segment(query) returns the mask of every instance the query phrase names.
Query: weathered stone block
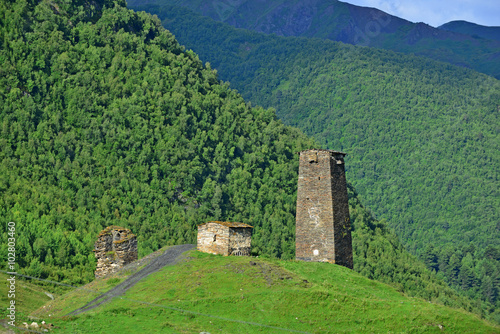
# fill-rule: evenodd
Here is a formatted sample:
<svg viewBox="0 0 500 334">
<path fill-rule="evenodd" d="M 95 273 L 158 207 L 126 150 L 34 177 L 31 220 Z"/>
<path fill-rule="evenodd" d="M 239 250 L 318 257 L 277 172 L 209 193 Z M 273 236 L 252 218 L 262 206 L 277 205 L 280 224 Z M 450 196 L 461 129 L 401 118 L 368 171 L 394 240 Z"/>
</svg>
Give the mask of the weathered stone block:
<svg viewBox="0 0 500 334">
<path fill-rule="evenodd" d="M 224 256 L 233 255 L 246 256 L 250 255 L 252 226 L 243 223 L 231 222 L 225 222 L 213 221 L 202 224 L 198 226 L 197 248 L 200 251 L 208 253 L 226 255 Z"/>
</svg>

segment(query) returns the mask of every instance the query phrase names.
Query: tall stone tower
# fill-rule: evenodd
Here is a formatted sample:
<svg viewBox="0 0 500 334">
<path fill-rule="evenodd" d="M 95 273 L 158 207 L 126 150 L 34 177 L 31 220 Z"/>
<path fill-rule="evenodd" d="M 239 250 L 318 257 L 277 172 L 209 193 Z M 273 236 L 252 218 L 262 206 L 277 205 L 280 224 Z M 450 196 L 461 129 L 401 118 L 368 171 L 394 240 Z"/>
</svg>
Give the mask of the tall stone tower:
<svg viewBox="0 0 500 334">
<path fill-rule="evenodd" d="M 300 152 L 299 173 L 297 199 L 296 222 L 296 259 L 306 261 L 331 262 L 353 269 L 352 245 L 348 199 L 344 162 L 345 153 L 329 150 L 312 149 Z"/>
</svg>

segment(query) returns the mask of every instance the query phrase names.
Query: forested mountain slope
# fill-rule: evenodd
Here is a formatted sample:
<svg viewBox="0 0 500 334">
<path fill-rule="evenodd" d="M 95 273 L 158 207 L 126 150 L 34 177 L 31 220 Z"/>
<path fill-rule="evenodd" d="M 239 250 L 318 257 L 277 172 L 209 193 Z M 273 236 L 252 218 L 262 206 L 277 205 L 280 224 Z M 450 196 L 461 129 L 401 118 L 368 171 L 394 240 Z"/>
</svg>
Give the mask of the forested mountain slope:
<svg viewBox="0 0 500 334">
<path fill-rule="evenodd" d="M 281 36 L 312 37 L 332 40 L 357 45 L 376 47 L 405 53 L 423 55 L 430 58 L 470 68 L 500 78 L 500 41 L 483 39 L 473 36 L 444 29 L 438 29 L 423 23 L 414 23 L 386 13 L 375 8 L 363 7 L 335 0 L 295 0 L 291 1 L 279 0 L 256 1 L 252 0 L 211 0 L 207 1 L 191 0 L 129 0 L 127 4 L 133 8 L 142 5 L 149 4 L 181 6 L 218 21 L 227 23 L 237 28 L 243 28 L 268 34 L 275 34 Z"/>
<path fill-rule="evenodd" d="M 148 14 L 137 14 L 120 5 L 103 11 L 94 10 L 87 15 L 77 6 L 45 2 L 25 3 L 2 4 L 2 18 L 6 24 L 2 31 L 0 103 L 1 107 L 0 213 L 2 220 L 17 222 L 18 265 L 36 276 L 40 274 L 54 278 L 68 276 L 87 282 L 92 276 L 95 260 L 91 251 L 97 234 L 108 224 L 125 225 L 138 235 L 140 256 L 155 250 L 161 245 L 194 241 L 196 225 L 210 219 L 242 220 L 255 226 L 254 252 L 291 258 L 294 252 L 294 201 L 298 163 L 295 152 L 313 146 L 313 142 L 299 131 L 283 125 L 272 110 L 250 107 L 238 94 L 219 82 L 216 73 L 202 64 L 193 52 L 185 52 L 170 33 Z M 1 233 L 2 242 L 6 241 L 7 233 Z"/>
<path fill-rule="evenodd" d="M 127 10 L 123 4 L 107 2 L 18 1 L 0 4 L 1 33 L 0 120 L 0 219 L 16 223 L 16 258 L 19 273 L 76 284 L 92 281 L 95 260 L 92 250 L 98 233 L 107 225 L 120 225 L 131 229 L 138 236 L 139 254 L 143 256 L 165 245 L 180 244 L 195 241 L 196 225 L 212 219 L 239 221 L 254 225 L 252 253 L 288 259 L 294 258 L 294 222 L 298 158 L 295 152 L 318 145 L 298 130 L 284 125 L 276 117 L 274 110 L 250 106 L 238 93 L 219 81 L 216 72 L 204 65 L 192 51 L 185 51 L 159 21 L 148 14 Z M 354 189 L 349 186 L 355 256 L 355 270 L 368 277 L 378 279 L 396 286 L 402 292 L 488 315 L 492 304 L 482 305 L 459 296 L 407 252 L 385 223 L 376 221 L 362 205 Z M 6 224 L 2 224 L 0 239 L 5 246 L 7 238 Z M 6 261 L 7 247 L 0 247 L 1 261 Z"/>
<path fill-rule="evenodd" d="M 500 41 L 500 26 L 496 26 L 492 27 L 488 26 L 484 26 L 469 22 L 460 20 L 456 21 L 452 21 L 444 24 L 437 28 L 444 30 L 451 31 L 472 36 L 476 38 L 482 38 Z"/>
<path fill-rule="evenodd" d="M 178 7 L 142 7 L 159 16 L 167 28 L 172 30 L 179 40 L 217 68 L 222 79 L 227 80 L 253 103 L 276 107 L 278 116 L 288 124 L 295 125 L 314 137 L 327 148 L 341 149 L 349 153 L 348 177 L 377 216 L 386 218 L 412 252 L 426 258 L 430 267 L 441 272 L 456 289 L 478 292 L 485 281 L 488 296 L 497 296 L 500 257 L 494 255 L 487 257 L 496 264 L 491 269 L 481 270 L 488 246 L 498 247 L 500 233 L 499 216 L 500 204 L 498 175 L 500 132 L 498 117 L 500 105 L 500 84 L 498 80 L 473 71 L 418 57 L 315 39 L 270 36 L 234 28 Z M 459 283 L 461 275 L 476 277 L 466 283 Z M 491 276 L 482 280 L 480 272 Z"/>
</svg>

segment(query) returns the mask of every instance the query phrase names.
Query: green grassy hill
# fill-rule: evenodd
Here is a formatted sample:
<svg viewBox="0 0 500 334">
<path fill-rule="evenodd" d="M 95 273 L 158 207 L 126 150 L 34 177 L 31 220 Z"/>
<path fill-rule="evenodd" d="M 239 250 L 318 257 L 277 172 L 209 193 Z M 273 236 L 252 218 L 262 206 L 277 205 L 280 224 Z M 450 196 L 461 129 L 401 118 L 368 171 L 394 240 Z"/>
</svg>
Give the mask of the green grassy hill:
<svg viewBox="0 0 500 334">
<path fill-rule="evenodd" d="M 11 299 L 16 301 L 16 316 L 26 317 L 31 313 L 41 307 L 46 303 L 50 301 L 51 297 L 48 296 L 57 297 L 60 295 L 53 292 L 53 286 L 51 285 L 47 288 L 42 287 L 39 285 L 28 282 L 17 277 L 15 287 L 15 298 L 9 298 L 9 285 L 4 283 L 12 276 L 0 272 L 0 280 L 3 282 L 0 285 L 0 301 L 2 306 L 9 305 Z M 8 314 L 6 309 L 2 307 L 0 315 L 2 319 Z"/>
<path fill-rule="evenodd" d="M 41 319 L 50 319 L 58 328 L 52 333 L 109 333 L 115 331 L 122 333 L 153 332 L 172 333 L 216 332 L 229 333 L 282 333 L 290 332 L 313 333 L 352 333 L 373 332 L 377 333 L 398 332 L 428 333 L 445 331 L 451 333 L 499 333 L 500 329 L 466 312 L 441 306 L 416 298 L 407 297 L 387 285 L 367 279 L 343 267 L 326 263 L 311 263 L 244 257 L 224 257 L 190 251 L 188 261 L 173 266 L 167 267 L 139 282 L 121 298 L 116 298 L 94 310 L 76 317 L 63 317 L 69 312 L 83 305 L 97 294 L 107 290 L 127 276 L 123 275 L 96 281 L 84 287 L 93 290 L 95 294 L 82 290 L 75 290 L 46 305 L 34 314 Z"/>
</svg>

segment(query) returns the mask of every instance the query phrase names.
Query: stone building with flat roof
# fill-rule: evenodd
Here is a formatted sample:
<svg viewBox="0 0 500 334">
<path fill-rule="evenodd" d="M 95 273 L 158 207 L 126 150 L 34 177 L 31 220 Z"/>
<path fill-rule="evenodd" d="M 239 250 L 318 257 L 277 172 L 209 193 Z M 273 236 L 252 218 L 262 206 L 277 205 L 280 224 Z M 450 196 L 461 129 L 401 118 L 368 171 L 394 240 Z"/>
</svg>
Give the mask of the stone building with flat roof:
<svg viewBox="0 0 500 334">
<path fill-rule="evenodd" d="M 352 242 L 346 178 L 344 161 L 345 153 L 331 150 L 312 149 L 299 152 L 299 172 L 297 196 L 296 223 L 296 259 L 306 261 L 331 262 L 353 269 Z"/>
<path fill-rule="evenodd" d="M 241 256 L 246 256 L 250 255 L 251 249 L 251 236 L 253 227 L 247 224 L 235 222 L 229 222 L 211 221 L 209 222 L 198 225 L 197 248 L 199 251 L 213 254 L 218 254 L 226 256 L 232 255 Z"/>
</svg>

